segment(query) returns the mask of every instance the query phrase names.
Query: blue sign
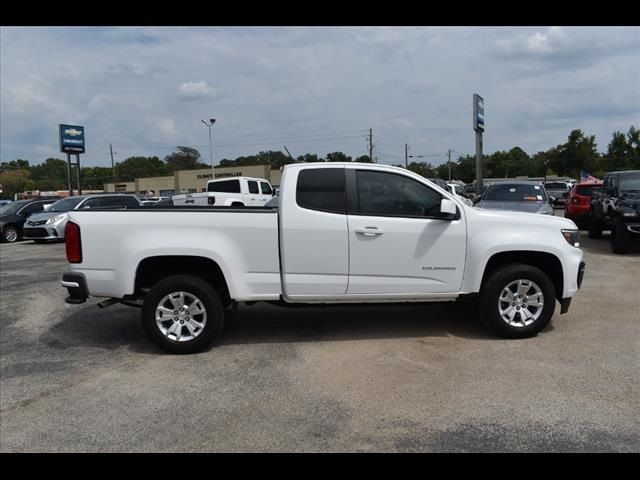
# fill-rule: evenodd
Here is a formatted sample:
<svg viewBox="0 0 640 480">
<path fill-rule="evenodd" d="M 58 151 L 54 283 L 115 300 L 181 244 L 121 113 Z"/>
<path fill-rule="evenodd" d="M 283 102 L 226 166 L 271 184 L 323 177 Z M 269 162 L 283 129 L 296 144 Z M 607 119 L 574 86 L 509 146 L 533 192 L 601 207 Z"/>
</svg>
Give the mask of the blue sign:
<svg viewBox="0 0 640 480">
<path fill-rule="evenodd" d="M 85 153 L 85 144 L 84 127 L 82 126 L 67 125 L 59 124 L 60 132 L 60 151 L 64 153 L 72 153 L 76 154 Z"/>
<path fill-rule="evenodd" d="M 485 127 L 484 118 L 484 99 L 477 94 L 474 94 L 474 125 L 473 127 L 475 131 L 484 131 Z"/>
</svg>

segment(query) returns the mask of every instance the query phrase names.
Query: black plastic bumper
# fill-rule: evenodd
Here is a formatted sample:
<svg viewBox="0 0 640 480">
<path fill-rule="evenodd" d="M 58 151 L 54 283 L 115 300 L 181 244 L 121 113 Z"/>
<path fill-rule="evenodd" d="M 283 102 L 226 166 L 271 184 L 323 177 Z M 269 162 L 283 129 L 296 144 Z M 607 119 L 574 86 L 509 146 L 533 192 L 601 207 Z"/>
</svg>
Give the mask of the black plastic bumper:
<svg viewBox="0 0 640 480">
<path fill-rule="evenodd" d="M 586 266 L 585 262 L 581 262 L 579 266 L 579 268 L 577 278 L 577 284 L 578 288 L 580 288 L 583 280 L 586 267 Z"/>
<path fill-rule="evenodd" d="M 68 289 L 69 295 L 65 300 L 66 303 L 73 304 L 77 304 L 84 303 L 88 297 L 88 292 L 84 275 L 77 273 L 64 273 L 62 279 L 64 287 Z"/>
</svg>

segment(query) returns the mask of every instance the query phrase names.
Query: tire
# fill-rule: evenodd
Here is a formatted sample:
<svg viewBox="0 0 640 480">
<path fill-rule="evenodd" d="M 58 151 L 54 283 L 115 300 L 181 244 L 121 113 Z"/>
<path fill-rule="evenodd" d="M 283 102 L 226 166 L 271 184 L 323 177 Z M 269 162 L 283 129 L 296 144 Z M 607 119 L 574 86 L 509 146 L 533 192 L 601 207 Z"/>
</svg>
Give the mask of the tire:
<svg viewBox="0 0 640 480">
<path fill-rule="evenodd" d="M 616 220 L 612 229 L 611 234 L 611 249 L 613 253 L 619 254 L 623 254 L 628 253 L 630 249 L 631 239 L 631 234 L 627 229 L 625 224 L 619 220 Z"/>
<path fill-rule="evenodd" d="M 197 277 L 186 275 L 172 275 L 156 283 L 144 299 L 141 316 L 143 328 L 152 341 L 164 351 L 176 354 L 187 354 L 199 352 L 209 347 L 223 327 L 223 308 L 218 295 L 211 285 Z M 168 307 L 174 308 L 173 312 Z M 181 300 L 179 294 L 183 295 Z"/>
<path fill-rule="evenodd" d="M 553 315 L 555 308 L 556 297 L 554 285 L 547 275 L 539 269 L 533 266 L 525 264 L 508 264 L 500 267 L 489 275 L 482 287 L 479 299 L 479 309 L 481 320 L 488 329 L 497 335 L 504 338 L 526 338 L 534 336 L 548 325 Z M 536 295 L 535 303 L 541 303 L 541 306 L 536 306 L 530 297 Z M 521 294 L 525 298 L 516 298 Z M 512 295 L 510 299 L 507 288 Z M 514 293 L 517 297 L 513 298 Z"/>
<path fill-rule="evenodd" d="M 19 239 L 20 235 L 18 229 L 13 225 L 5 225 L 3 229 L 2 236 L 2 241 L 8 243 L 15 243 Z"/>
<path fill-rule="evenodd" d="M 588 236 L 589 238 L 598 239 L 602 237 L 603 226 L 601 221 L 595 218 L 594 214 L 589 214 Z"/>
</svg>

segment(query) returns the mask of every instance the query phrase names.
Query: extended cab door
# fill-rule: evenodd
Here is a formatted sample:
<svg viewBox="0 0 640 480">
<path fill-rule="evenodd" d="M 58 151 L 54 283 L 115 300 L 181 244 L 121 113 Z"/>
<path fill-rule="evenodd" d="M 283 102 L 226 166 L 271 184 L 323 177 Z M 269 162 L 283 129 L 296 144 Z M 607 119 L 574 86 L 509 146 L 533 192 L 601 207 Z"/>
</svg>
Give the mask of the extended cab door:
<svg viewBox="0 0 640 480">
<path fill-rule="evenodd" d="M 431 294 L 459 292 L 464 271 L 466 251 L 466 230 L 464 219 L 444 219 L 440 213 L 441 193 L 424 182 L 399 173 L 381 170 L 347 169 L 347 177 L 349 197 L 349 212 L 348 219 L 350 258 L 349 280 L 347 294 L 352 295 L 409 295 L 415 297 L 427 296 Z"/>
<path fill-rule="evenodd" d="M 306 165 L 303 169 L 291 165 L 284 172 L 280 203 L 280 250 L 284 295 L 292 300 L 337 299 L 345 296 L 348 277 L 348 241 L 346 206 L 345 170 L 343 166 L 323 166 L 318 168 Z"/>
</svg>

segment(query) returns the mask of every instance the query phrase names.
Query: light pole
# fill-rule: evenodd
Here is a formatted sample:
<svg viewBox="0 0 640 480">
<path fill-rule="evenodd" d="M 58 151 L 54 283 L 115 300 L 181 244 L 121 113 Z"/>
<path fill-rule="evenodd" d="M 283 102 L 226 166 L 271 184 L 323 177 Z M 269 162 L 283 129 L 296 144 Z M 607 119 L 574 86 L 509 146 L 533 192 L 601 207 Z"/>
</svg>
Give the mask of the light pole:
<svg viewBox="0 0 640 480">
<path fill-rule="evenodd" d="M 210 157 L 212 169 L 212 179 L 215 179 L 214 171 L 214 167 L 212 149 L 212 137 L 211 128 L 215 122 L 217 120 L 214 118 L 210 118 L 209 121 L 202 119 L 202 123 L 206 125 L 209 129 L 210 149 Z"/>
</svg>

